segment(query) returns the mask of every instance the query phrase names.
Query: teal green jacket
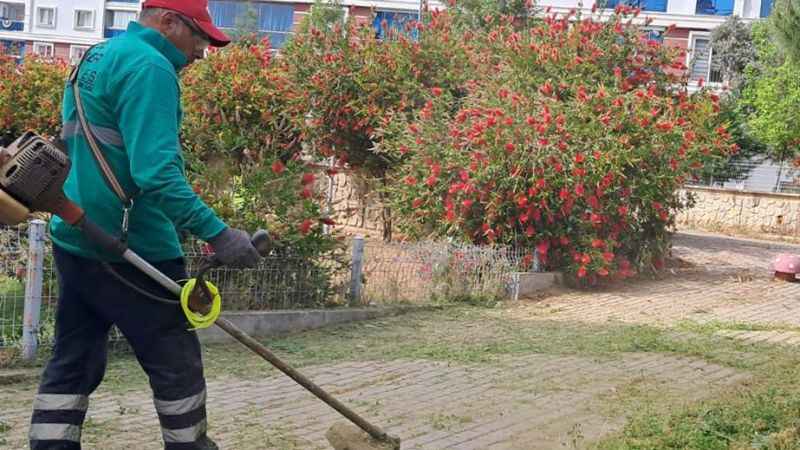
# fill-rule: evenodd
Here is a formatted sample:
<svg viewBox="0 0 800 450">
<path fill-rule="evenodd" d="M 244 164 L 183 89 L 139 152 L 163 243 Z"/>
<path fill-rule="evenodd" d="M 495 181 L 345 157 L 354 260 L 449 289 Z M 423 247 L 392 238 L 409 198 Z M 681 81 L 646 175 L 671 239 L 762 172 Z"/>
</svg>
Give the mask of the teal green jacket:
<svg viewBox="0 0 800 450">
<path fill-rule="evenodd" d="M 124 34 L 93 47 L 78 72 L 78 83 L 87 120 L 118 180 L 129 195 L 138 191 L 130 214 L 129 247 L 145 259 L 154 262 L 183 257 L 178 234 L 184 230 L 206 241 L 223 231 L 225 225 L 197 195 L 187 181 L 179 138 L 182 114 L 178 73 L 187 63 L 186 56 L 158 32 L 132 22 Z M 64 95 L 62 116 L 63 124 L 62 138 L 67 146 L 72 167 L 65 184 L 65 194 L 86 211 L 87 216 L 106 231 L 115 235 L 120 235 L 123 211 L 122 203 L 106 183 L 80 127 L 71 86 L 67 84 Z M 54 243 L 71 253 L 92 259 L 111 261 L 116 259 L 84 239 L 80 232 L 56 217 L 51 222 L 51 235 Z"/>
</svg>

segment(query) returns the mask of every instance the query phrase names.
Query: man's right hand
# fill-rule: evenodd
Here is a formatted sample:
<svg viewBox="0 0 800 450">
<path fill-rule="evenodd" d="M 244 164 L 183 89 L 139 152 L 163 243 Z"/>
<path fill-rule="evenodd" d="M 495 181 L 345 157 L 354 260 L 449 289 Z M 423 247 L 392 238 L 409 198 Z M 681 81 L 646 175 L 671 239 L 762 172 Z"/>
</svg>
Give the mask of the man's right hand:
<svg viewBox="0 0 800 450">
<path fill-rule="evenodd" d="M 208 241 L 214 250 L 217 259 L 224 265 L 235 268 L 247 268 L 256 266 L 261 258 L 260 254 L 251 241 L 250 235 L 245 231 L 228 227 L 219 234 Z"/>
</svg>

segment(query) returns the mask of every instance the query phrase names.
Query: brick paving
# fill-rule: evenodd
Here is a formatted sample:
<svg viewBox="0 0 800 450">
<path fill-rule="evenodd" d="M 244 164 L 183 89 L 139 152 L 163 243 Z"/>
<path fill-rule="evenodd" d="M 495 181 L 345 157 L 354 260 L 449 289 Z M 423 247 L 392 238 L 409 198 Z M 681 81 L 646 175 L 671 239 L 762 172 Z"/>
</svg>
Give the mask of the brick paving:
<svg viewBox="0 0 800 450">
<path fill-rule="evenodd" d="M 537 302 L 523 302 L 516 314 L 518 318 L 534 320 L 542 319 L 578 321 L 595 323 L 616 322 L 671 326 L 683 321 L 737 323 L 800 329 L 800 284 L 772 280 L 770 263 L 778 253 L 800 253 L 800 246 L 788 244 L 738 239 L 715 235 L 682 233 L 675 237 L 673 255 L 686 263 L 683 267 L 669 269 L 663 280 L 639 281 L 620 287 L 603 291 L 566 291 Z"/>
<path fill-rule="evenodd" d="M 631 383 L 644 380 L 653 386 L 682 398 L 699 390 L 713 390 L 741 380 L 747 376 L 730 369 L 693 359 L 650 354 L 631 354 L 621 359 L 597 360 L 588 358 L 535 355 L 509 359 L 495 366 L 474 366 L 418 361 L 398 361 L 377 364 L 347 363 L 315 368 L 309 372 L 321 385 L 329 387 L 343 400 L 392 433 L 404 437 L 403 449 L 557 448 L 569 440 L 569 432 L 580 423 L 585 439 L 612 431 L 623 425 L 621 420 L 604 412 L 604 404 L 608 397 Z M 259 381 L 230 379 L 210 381 L 208 398 L 213 435 L 225 449 L 247 450 L 280 449 L 324 449 L 326 429 L 341 418 L 286 377 L 274 376 Z M 91 400 L 86 448 L 156 450 L 161 448 L 156 417 L 146 393 L 136 391 L 121 395 L 101 390 Z M 5 410 L 3 420 L 13 427 L 8 449 L 25 449 L 24 433 L 30 409 L 30 401 Z M 0 391 L 0 398 L 24 394 Z"/>
<path fill-rule="evenodd" d="M 649 353 L 628 353 L 606 358 L 531 354 L 507 359 L 492 365 L 471 365 L 412 360 L 384 362 L 345 362 L 309 368 L 304 372 L 371 420 L 403 438 L 403 449 L 516 450 L 568 448 L 576 442 L 592 441 L 618 429 L 624 424 L 623 413 L 610 407 L 619 393 L 632 386 L 645 387 L 665 399 L 690 399 L 712 394 L 746 378 L 746 374 L 697 359 Z M 543 300 L 523 300 L 511 312 L 516 318 L 600 322 L 616 321 L 671 326 L 683 320 L 736 322 L 786 327 L 777 330 L 720 332 L 731 337 L 785 345 L 800 344 L 800 298 L 797 285 L 770 281 L 768 263 L 776 252 L 800 250 L 797 246 L 739 240 L 708 235 L 683 234 L 676 237 L 674 253 L 688 264 L 661 280 L 639 282 L 604 292 L 557 292 Z M 230 377 L 210 381 L 208 401 L 212 436 L 227 450 L 326 449 L 324 433 L 340 416 L 283 375 L 276 375 L 257 380 Z M 121 395 L 102 388 L 92 397 L 83 448 L 107 450 L 156 450 L 161 448 L 157 419 L 147 390 L 134 390 Z M 10 427 L 4 449 L 26 449 L 25 438 L 33 393 L 33 387 L 0 386 L 0 420 Z"/>
</svg>

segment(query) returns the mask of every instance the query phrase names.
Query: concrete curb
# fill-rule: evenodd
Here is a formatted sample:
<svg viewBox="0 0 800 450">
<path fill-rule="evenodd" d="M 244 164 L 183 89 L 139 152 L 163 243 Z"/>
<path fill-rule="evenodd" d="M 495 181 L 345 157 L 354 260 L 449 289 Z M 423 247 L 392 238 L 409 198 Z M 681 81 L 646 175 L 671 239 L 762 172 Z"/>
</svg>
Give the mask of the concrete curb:
<svg viewBox="0 0 800 450">
<path fill-rule="evenodd" d="M 404 306 L 400 307 L 348 308 L 325 310 L 250 311 L 222 313 L 222 316 L 231 321 L 249 335 L 258 338 L 268 337 L 310 330 L 332 325 L 394 316 L 411 312 L 436 309 L 432 306 Z M 230 343 L 236 341 L 221 329 L 214 326 L 198 331 L 198 335 L 202 343 Z"/>
</svg>

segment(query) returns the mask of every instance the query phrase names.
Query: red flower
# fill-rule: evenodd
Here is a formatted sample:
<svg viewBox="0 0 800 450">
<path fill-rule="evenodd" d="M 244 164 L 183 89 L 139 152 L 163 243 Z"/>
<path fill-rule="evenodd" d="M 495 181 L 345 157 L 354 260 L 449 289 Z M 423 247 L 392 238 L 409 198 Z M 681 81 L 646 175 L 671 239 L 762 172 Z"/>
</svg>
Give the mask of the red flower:
<svg viewBox="0 0 800 450">
<path fill-rule="evenodd" d="M 508 143 L 505 145 L 505 149 L 508 154 L 513 153 L 515 147 L 513 143 Z"/>
<path fill-rule="evenodd" d="M 525 232 L 526 236 L 531 237 L 535 234 L 535 229 L 533 228 L 534 227 L 530 225 L 526 228 Z"/>
<path fill-rule="evenodd" d="M 585 194 L 585 189 L 583 185 L 584 184 L 577 184 L 575 187 L 575 194 L 578 196 L 583 196 L 584 192 Z"/>
<path fill-rule="evenodd" d="M 628 214 L 628 207 L 623 205 L 618 207 L 618 211 L 620 215 L 624 215 L 623 216 Z"/>
<path fill-rule="evenodd" d="M 582 153 L 578 153 L 578 155 L 577 153 L 574 159 L 576 161 L 574 162 L 579 164 L 584 162 L 585 161 L 585 157 Z"/>
<path fill-rule="evenodd" d="M 432 87 L 431 90 L 432 94 L 436 97 L 440 96 L 442 93 L 443 92 L 441 88 L 437 87 Z"/>
<path fill-rule="evenodd" d="M 304 173 L 301 180 L 301 184 L 303 185 L 307 185 L 313 183 L 315 180 L 315 175 L 312 173 Z"/>
<path fill-rule="evenodd" d="M 418 198 L 417 198 L 412 201 L 412 208 L 416 209 L 420 207 L 422 205 L 423 201 L 422 199 Z"/>
<path fill-rule="evenodd" d="M 409 186 L 413 186 L 417 184 L 417 182 L 416 178 L 410 175 L 408 175 L 408 176 L 404 178 L 404 183 Z"/>
<path fill-rule="evenodd" d="M 609 273 L 607 269 L 605 268 L 600 268 L 597 272 L 597 274 L 604 277 L 609 275 Z"/>
<path fill-rule="evenodd" d="M 544 242 L 540 242 L 537 246 L 537 249 L 540 255 L 545 255 L 548 253 L 549 247 L 549 242 L 547 241 L 542 241 Z"/>
<path fill-rule="evenodd" d="M 592 248 L 604 248 L 605 246 L 605 244 L 603 240 L 599 239 L 593 239 L 591 244 Z"/>
<path fill-rule="evenodd" d="M 473 203 L 473 201 L 469 199 L 466 199 L 462 201 L 462 203 L 463 207 L 467 209 L 471 207 Z"/>
<path fill-rule="evenodd" d="M 552 94 L 553 93 L 553 89 L 551 84 L 548 80 L 544 85 L 541 86 L 539 90 L 543 95 L 548 96 Z"/>
<path fill-rule="evenodd" d="M 577 272 L 577 276 L 580 278 L 582 278 L 586 277 L 587 273 L 587 270 L 585 266 L 581 266 L 578 270 Z"/>
<path fill-rule="evenodd" d="M 307 187 L 305 188 L 303 188 L 300 194 L 300 195 L 303 199 L 307 199 L 312 197 L 312 193 L 310 189 Z"/>
<path fill-rule="evenodd" d="M 530 267 L 531 264 L 533 260 L 533 256 L 532 254 L 528 254 L 524 256 L 523 261 L 523 266 L 526 268 Z"/>
<path fill-rule="evenodd" d="M 426 185 L 430 187 L 432 187 L 436 184 L 438 180 L 436 176 L 435 175 L 431 175 L 430 177 L 426 179 Z"/>
<path fill-rule="evenodd" d="M 583 254 L 581 258 L 581 262 L 584 264 L 588 264 L 591 263 L 591 256 L 587 254 Z"/>
<path fill-rule="evenodd" d="M 560 243 L 562 246 L 566 246 L 569 245 L 570 241 L 568 237 L 564 236 L 561 236 L 560 239 Z"/>
<path fill-rule="evenodd" d="M 604 252 L 602 256 L 603 256 L 603 258 L 606 262 L 610 263 L 614 260 L 615 256 L 612 252 Z"/>
<path fill-rule="evenodd" d="M 306 219 L 301 223 L 299 227 L 299 231 L 303 234 L 308 234 L 313 224 L 313 223 L 310 219 Z"/>
<path fill-rule="evenodd" d="M 271 166 L 273 173 L 277 174 L 281 174 L 285 169 L 285 167 L 281 160 L 275 160 Z"/>
<path fill-rule="evenodd" d="M 522 208 L 525 207 L 528 203 L 528 199 L 524 195 L 520 195 L 517 200 L 517 203 L 521 209 Z"/>
</svg>

